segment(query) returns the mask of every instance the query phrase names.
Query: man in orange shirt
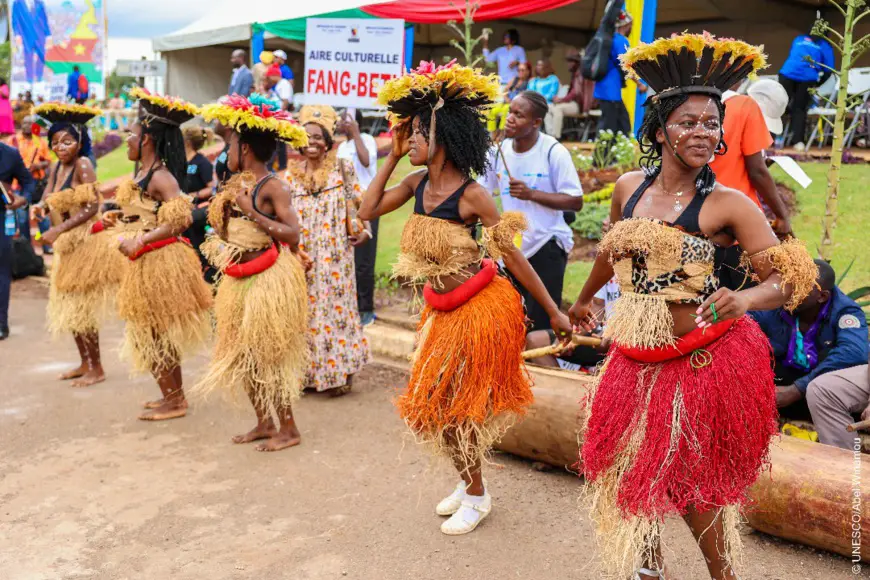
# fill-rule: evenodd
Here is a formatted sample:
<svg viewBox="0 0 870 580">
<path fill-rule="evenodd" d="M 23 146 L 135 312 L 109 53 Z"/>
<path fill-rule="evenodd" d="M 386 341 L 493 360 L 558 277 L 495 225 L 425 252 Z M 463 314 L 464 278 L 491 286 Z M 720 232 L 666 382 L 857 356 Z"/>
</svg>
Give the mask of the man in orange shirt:
<svg viewBox="0 0 870 580">
<path fill-rule="evenodd" d="M 761 207 L 759 197 L 771 210 L 776 218 L 774 226 L 776 233 L 782 235 L 791 233 L 791 227 L 786 208 L 776 189 L 776 185 L 768 170 L 764 157 L 764 151 L 774 143 L 770 132 L 782 133 L 781 116 L 771 115 L 769 119 L 764 115 L 758 103 L 752 97 L 737 94 L 733 88 L 724 93 L 725 115 L 723 124 L 724 140 L 727 146 L 727 153 L 722 156 L 717 156 L 711 164 L 717 180 L 725 186 L 741 191 Z M 781 101 L 784 109 L 788 102 L 788 97 L 781 85 L 771 80 L 761 80 L 753 85 L 753 91 L 773 103 Z"/>
<path fill-rule="evenodd" d="M 20 130 L 15 139 L 15 144 L 27 168 L 31 173 L 35 182 L 34 194 L 27 199 L 28 205 L 39 202 L 42 196 L 47 182 L 46 173 L 51 161 L 48 145 L 46 140 L 33 133 L 33 117 L 27 116 L 22 119 Z M 29 217 L 27 207 L 19 210 L 19 229 L 21 236 L 30 239 Z M 44 219 L 38 224 L 41 232 L 47 231 L 49 225 L 48 220 Z M 48 254 L 52 252 L 47 245 L 44 249 Z"/>
</svg>

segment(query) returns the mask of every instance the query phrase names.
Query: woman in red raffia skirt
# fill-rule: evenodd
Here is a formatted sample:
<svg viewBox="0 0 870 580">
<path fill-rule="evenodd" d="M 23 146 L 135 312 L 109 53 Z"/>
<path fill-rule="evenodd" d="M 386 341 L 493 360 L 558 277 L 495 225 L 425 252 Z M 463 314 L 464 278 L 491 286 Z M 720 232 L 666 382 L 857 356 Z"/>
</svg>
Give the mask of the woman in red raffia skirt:
<svg viewBox="0 0 870 580">
<path fill-rule="evenodd" d="M 746 493 L 767 462 L 769 441 L 776 431 L 776 410 L 769 342 L 746 311 L 797 305 L 808 294 L 816 278 L 816 269 L 807 251 L 794 240 L 780 244 L 761 212 L 745 194 L 718 185 L 708 163 L 714 154 L 724 154 L 722 92 L 765 63 L 759 48 L 738 41 L 688 34 L 633 48 L 622 59 L 628 74 L 643 80 L 656 92 L 640 130 L 643 170 L 622 175 L 614 190 L 610 220 L 615 224 L 602 241 L 598 258 L 571 315 L 573 324 L 588 329 L 594 326 L 591 298 L 615 273 L 623 291 L 605 330 L 614 343 L 589 404 L 581 461 L 601 546 L 602 567 L 607 576 L 645 580 L 665 577 L 660 540 L 664 517 L 682 515 L 700 545 L 712 579 L 733 579 L 739 558 L 738 509 L 746 503 Z M 716 248 L 740 244 L 759 284 L 749 289 L 719 288 Z"/>
</svg>

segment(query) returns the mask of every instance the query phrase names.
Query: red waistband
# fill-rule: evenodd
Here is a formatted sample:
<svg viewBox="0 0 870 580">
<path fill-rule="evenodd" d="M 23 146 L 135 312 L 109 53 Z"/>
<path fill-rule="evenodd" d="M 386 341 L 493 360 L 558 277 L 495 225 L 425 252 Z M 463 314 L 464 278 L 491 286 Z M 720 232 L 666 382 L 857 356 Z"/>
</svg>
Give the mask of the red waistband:
<svg viewBox="0 0 870 580">
<path fill-rule="evenodd" d="M 440 311 L 451 311 L 466 303 L 490 283 L 495 277 L 497 270 L 495 263 L 488 258 L 481 261 L 481 270 L 455 289 L 445 293 L 436 293 L 429 282 L 425 284 L 423 292 L 424 298 L 431 307 Z"/>
<path fill-rule="evenodd" d="M 277 260 L 279 253 L 277 246 L 275 243 L 259 256 L 247 262 L 232 264 L 224 269 L 224 274 L 234 278 L 242 278 L 261 273 L 273 266 Z"/>
<path fill-rule="evenodd" d="M 134 261 L 145 254 L 178 242 L 182 242 L 190 246 L 191 244 L 188 238 L 178 236 L 178 237 L 166 238 L 156 242 L 144 245 L 143 248 L 138 251 L 133 255 L 128 258 L 132 261 Z"/>
<path fill-rule="evenodd" d="M 674 345 L 651 348 L 643 348 L 618 346 L 619 351 L 626 356 L 637 361 L 647 363 L 657 363 L 682 357 L 690 354 L 694 351 L 705 347 L 722 337 L 733 325 L 737 320 L 730 319 L 715 324 L 704 329 L 696 329 L 679 338 Z"/>
<path fill-rule="evenodd" d="M 92 224 L 92 225 L 90 229 L 90 233 L 93 234 L 97 234 L 105 230 L 105 227 L 102 221 L 97 221 Z"/>
</svg>

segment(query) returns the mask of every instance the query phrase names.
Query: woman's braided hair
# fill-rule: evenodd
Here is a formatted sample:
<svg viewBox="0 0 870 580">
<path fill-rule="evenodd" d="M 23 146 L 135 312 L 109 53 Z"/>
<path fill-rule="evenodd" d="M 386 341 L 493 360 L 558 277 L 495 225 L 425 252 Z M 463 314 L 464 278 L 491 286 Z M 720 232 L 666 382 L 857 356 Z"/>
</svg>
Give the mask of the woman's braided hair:
<svg viewBox="0 0 870 580">
<path fill-rule="evenodd" d="M 151 136 L 154 143 L 156 155 L 170 172 L 179 184 L 185 183 L 187 162 L 182 132 L 179 126 L 172 124 L 168 124 L 158 120 L 151 120 L 147 122 L 140 122 L 142 134 Z"/>
</svg>

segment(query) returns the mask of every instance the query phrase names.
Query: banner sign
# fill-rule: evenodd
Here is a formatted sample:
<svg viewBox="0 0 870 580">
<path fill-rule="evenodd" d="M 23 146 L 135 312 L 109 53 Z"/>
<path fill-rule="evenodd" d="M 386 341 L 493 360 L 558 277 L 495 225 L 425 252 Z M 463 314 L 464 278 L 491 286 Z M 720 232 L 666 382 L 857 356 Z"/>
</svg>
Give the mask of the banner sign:
<svg viewBox="0 0 870 580">
<path fill-rule="evenodd" d="M 41 96 L 47 99 L 57 95 L 57 87 L 64 83 L 68 89 L 64 94 L 75 89 L 78 98 L 87 98 L 85 92 L 95 94 L 99 99 L 104 97 L 104 62 L 107 36 L 105 10 L 106 0 L 13 0 L 9 3 L 12 34 L 11 85 L 12 99 L 19 93 L 31 91 L 34 98 Z M 78 76 L 73 68 L 78 66 Z"/>
<path fill-rule="evenodd" d="M 167 63 L 163 60 L 117 60 L 116 73 L 121 76 L 132 77 L 165 77 L 167 72 Z"/>
<path fill-rule="evenodd" d="M 338 107 L 373 108 L 380 87 L 388 80 L 402 74 L 404 62 L 404 21 L 397 19 L 352 19 L 308 18 L 307 23 L 305 54 L 305 103 L 322 104 Z"/>
</svg>

